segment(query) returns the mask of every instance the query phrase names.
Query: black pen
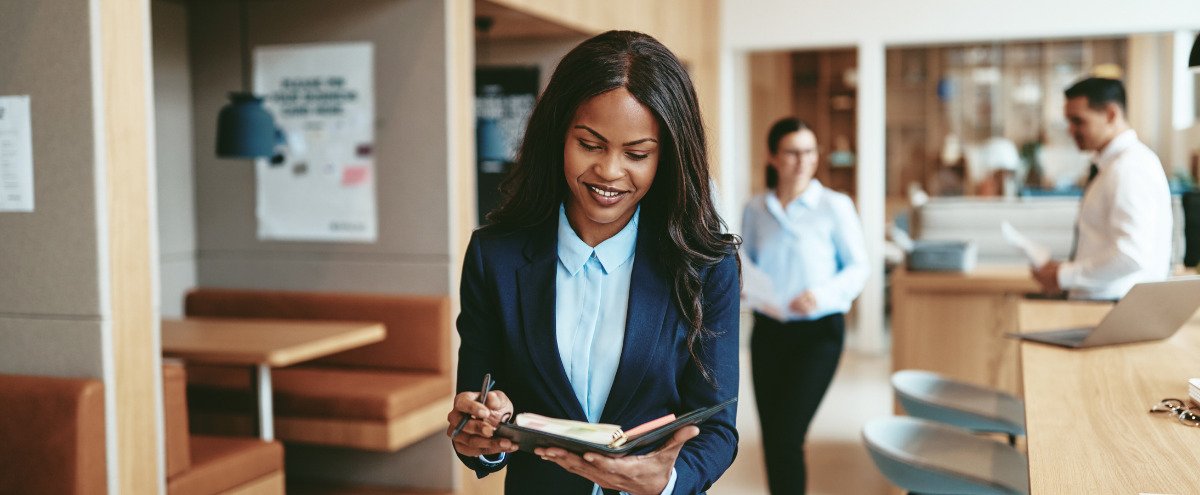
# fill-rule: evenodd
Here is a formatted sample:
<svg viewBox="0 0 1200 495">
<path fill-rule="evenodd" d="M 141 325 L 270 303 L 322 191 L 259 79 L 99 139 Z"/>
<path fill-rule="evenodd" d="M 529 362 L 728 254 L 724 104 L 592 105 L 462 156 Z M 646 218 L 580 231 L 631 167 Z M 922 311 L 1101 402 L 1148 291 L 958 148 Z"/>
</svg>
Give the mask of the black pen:
<svg viewBox="0 0 1200 495">
<path fill-rule="evenodd" d="M 486 404 L 486 397 L 494 384 L 489 373 L 484 375 L 482 388 L 478 400 L 482 404 Z M 465 415 L 460 421 L 453 431 L 450 437 L 453 439 L 461 432 L 472 417 L 471 415 Z"/>
</svg>

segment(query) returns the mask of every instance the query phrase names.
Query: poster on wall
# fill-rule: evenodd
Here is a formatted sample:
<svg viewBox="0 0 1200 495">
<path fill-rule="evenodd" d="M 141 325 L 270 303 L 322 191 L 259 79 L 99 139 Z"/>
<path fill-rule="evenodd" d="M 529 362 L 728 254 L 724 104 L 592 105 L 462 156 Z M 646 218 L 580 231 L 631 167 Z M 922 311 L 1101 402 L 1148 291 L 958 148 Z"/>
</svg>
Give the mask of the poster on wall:
<svg viewBox="0 0 1200 495">
<path fill-rule="evenodd" d="M 372 43 L 339 43 L 265 46 L 256 47 L 254 54 L 254 91 L 264 97 L 266 109 L 274 116 L 279 130 L 279 140 L 274 157 L 256 162 L 258 239 L 265 240 L 347 242 L 374 242 L 377 237 L 377 218 L 375 194 L 374 138 L 373 47 Z"/>
<path fill-rule="evenodd" d="M 28 95 L 0 96 L 0 212 L 34 212 L 34 199 L 30 99 Z"/>
<path fill-rule="evenodd" d="M 538 67 L 481 67 L 476 70 L 476 109 L 478 221 L 480 225 L 486 224 L 485 215 L 500 203 L 499 187 L 510 168 L 520 146 L 529 117 L 537 98 L 539 73 Z"/>
</svg>

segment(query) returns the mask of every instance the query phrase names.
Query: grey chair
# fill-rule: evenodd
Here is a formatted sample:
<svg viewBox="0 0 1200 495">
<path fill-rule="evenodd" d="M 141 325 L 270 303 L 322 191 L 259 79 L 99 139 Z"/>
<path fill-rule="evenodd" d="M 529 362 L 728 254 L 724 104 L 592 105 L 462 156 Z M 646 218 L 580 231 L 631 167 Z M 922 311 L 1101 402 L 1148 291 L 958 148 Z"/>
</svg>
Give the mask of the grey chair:
<svg viewBox="0 0 1200 495">
<path fill-rule="evenodd" d="M 908 417 L 888 417 L 868 421 L 863 429 L 862 436 L 869 453 L 879 470 L 895 485 L 911 492 L 928 494 L 985 495 L 1027 495 L 1029 491 L 1028 465 L 1026 457 L 1011 446 L 978 437 L 966 430 L 925 420 Z"/>
<path fill-rule="evenodd" d="M 896 397 L 907 414 L 914 417 L 927 419 L 978 432 L 995 432 L 1007 434 L 1010 445 L 1015 444 L 1016 435 L 1024 435 L 1024 406 L 1021 400 L 1009 394 L 993 389 L 948 379 L 936 373 L 918 370 L 901 370 L 892 374 L 891 381 Z"/>
</svg>

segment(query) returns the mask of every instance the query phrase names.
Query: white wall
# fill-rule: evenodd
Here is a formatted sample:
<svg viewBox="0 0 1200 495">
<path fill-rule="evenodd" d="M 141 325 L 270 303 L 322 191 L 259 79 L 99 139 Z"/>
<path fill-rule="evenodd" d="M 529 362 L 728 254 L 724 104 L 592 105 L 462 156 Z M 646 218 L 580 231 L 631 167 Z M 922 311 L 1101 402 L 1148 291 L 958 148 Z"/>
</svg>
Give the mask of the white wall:
<svg viewBox="0 0 1200 495">
<path fill-rule="evenodd" d="M 721 126 L 722 161 L 725 168 L 745 176 L 749 167 L 735 166 L 748 160 L 750 143 L 756 143 L 759 136 L 746 136 L 740 129 L 749 129 L 747 77 L 729 71 L 746 71 L 746 55 L 749 51 L 854 46 L 859 47 L 860 78 L 858 103 L 860 123 L 877 115 L 882 126 L 885 77 L 862 77 L 885 72 L 883 51 L 890 45 L 1090 36 L 1173 31 L 1200 27 L 1200 4 L 1195 0 L 977 0 L 962 1 L 948 0 L 727 0 L 722 3 L 722 82 L 722 107 L 731 111 L 724 116 L 730 124 Z M 882 249 L 884 238 L 885 135 L 875 126 L 859 125 L 857 141 L 859 147 L 858 200 L 873 266 L 882 267 Z M 869 351 L 883 350 L 883 294 L 882 271 L 877 269 L 859 301 L 860 329 L 850 344 Z M 729 181 L 740 188 L 728 191 L 724 204 L 743 205 L 748 195 L 748 180 L 741 178 Z"/>
<path fill-rule="evenodd" d="M 1200 27 L 1200 4 L 1193 0 L 915 0 L 897 1 L 875 0 L 728 0 L 722 3 L 724 48 L 737 50 L 770 49 L 856 44 L 862 39 L 876 39 L 888 44 L 906 43 L 957 42 L 978 40 L 1070 37 L 1170 31 Z"/>
</svg>

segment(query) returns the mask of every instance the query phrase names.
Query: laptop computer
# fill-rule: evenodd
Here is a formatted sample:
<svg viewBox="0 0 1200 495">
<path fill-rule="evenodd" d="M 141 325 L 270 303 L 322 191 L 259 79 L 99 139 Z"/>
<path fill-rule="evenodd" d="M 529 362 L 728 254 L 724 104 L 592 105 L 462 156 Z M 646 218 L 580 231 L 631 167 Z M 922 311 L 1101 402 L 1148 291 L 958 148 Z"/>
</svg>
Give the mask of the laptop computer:
<svg viewBox="0 0 1200 495">
<path fill-rule="evenodd" d="M 1072 348 L 1081 348 L 1159 340 L 1171 337 L 1200 307 L 1200 275 L 1170 279 L 1165 281 L 1140 283 L 1133 286 L 1129 292 L 1111 309 L 1098 326 L 1018 334 L 1011 335 L 1026 340 Z"/>
</svg>

